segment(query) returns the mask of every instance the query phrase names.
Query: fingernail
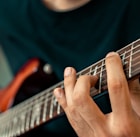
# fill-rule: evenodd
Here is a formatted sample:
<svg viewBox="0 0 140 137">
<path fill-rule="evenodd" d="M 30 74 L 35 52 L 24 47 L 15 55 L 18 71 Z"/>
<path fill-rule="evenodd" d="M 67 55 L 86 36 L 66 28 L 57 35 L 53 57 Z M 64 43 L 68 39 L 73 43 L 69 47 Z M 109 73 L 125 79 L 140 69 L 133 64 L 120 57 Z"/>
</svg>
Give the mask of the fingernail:
<svg viewBox="0 0 140 137">
<path fill-rule="evenodd" d="M 117 52 L 109 52 L 106 56 L 106 57 L 110 57 L 115 55 L 119 55 L 118 54 Z"/>
<path fill-rule="evenodd" d="M 57 98 L 61 98 L 62 97 L 62 93 L 60 89 L 55 89 L 54 92 L 55 97 Z"/>
<path fill-rule="evenodd" d="M 64 72 L 64 75 L 67 76 L 71 75 L 72 71 L 72 68 L 71 67 L 67 67 Z"/>
</svg>

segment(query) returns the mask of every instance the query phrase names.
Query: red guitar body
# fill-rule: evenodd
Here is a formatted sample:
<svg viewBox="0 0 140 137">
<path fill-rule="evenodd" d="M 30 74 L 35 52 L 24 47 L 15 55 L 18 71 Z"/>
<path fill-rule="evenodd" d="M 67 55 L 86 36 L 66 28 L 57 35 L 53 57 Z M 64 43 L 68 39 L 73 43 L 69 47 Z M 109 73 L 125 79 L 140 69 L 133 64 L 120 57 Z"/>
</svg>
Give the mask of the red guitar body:
<svg viewBox="0 0 140 137">
<path fill-rule="evenodd" d="M 53 72 L 50 74 L 49 74 L 42 69 L 48 64 L 37 58 L 32 58 L 24 64 L 15 76 L 14 78 L 8 86 L 2 89 L 0 89 L 0 111 L 2 112 L 6 111 L 9 107 L 13 106 L 34 95 L 58 82 L 58 80 L 56 76 Z"/>
</svg>

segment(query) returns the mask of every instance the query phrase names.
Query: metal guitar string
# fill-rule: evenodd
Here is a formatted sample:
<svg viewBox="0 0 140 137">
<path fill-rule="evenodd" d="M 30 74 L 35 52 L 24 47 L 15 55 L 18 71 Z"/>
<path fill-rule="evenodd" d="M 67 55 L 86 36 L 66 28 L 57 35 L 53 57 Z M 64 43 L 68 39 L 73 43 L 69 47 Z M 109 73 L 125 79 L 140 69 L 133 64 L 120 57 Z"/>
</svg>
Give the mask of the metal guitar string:
<svg viewBox="0 0 140 137">
<path fill-rule="evenodd" d="M 44 103 L 44 99 L 46 99 L 45 101 L 49 102 L 50 100 L 54 101 L 56 100 L 52 100 L 53 96 L 53 91 L 52 93 L 53 89 L 54 89 L 61 86 L 63 88 L 64 88 L 63 83 L 63 81 L 62 81 L 48 89 L 43 91 L 36 95 L 26 100 L 14 107 L 10 109 L 7 112 L 0 114 L 1 115 L 3 116 L 1 117 L 0 118 L 1 121 L 3 117 L 5 119 L 7 115 L 9 115 L 11 116 L 8 116 L 9 120 L 13 115 L 15 116 L 15 114 L 19 115 L 20 113 L 21 112 L 26 111 L 23 113 L 26 113 L 31 110 L 29 109 L 31 108 L 35 105 L 37 104 L 37 106 L 41 106 L 40 104 Z M 104 61 L 104 59 L 100 60 L 100 61 L 95 64 L 91 65 L 91 66 L 76 74 L 80 76 L 80 72 L 81 73 L 87 69 L 92 68 L 90 67 L 96 66 L 96 64 L 97 64 Z M 129 58 L 131 56 L 136 54 L 140 52 L 140 50 L 135 51 L 137 52 L 131 54 L 131 55 L 126 56 L 125 59 Z M 105 65 L 106 64 L 102 64 L 102 66 L 100 66 L 99 65 L 98 70 L 104 67 Z M 132 68 L 133 67 L 136 66 L 140 64 L 138 61 L 137 63 L 133 64 Z M 133 48 L 133 50 L 138 48 L 139 50 L 140 46 L 140 45 L 137 45 L 137 46 Z M 85 74 L 89 74 L 94 73 L 95 70 L 93 70 L 87 73 Z M 126 50 L 125 54 L 131 51 L 131 49 L 127 51 Z M 134 59 L 134 61 L 139 59 L 139 57 L 138 57 Z M 97 75 L 101 73 L 100 71 L 95 74 Z M 105 68 L 101 71 L 104 72 L 106 69 Z M 19 108 L 18 111 L 14 111 L 14 110 L 18 109 L 16 108 Z M 136 73 L 138 71 L 139 73 L 139 67 L 137 71 L 136 69 Z M 124 70 L 126 71 L 130 68 L 126 69 Z M 4 116 L 3 114 L 7 114 L 6 113 L 8 114 Z M 44 98 L 47 96 L 49 98 Z M 119 55 L 121 56 L 124 54 Z M 102 81 L 103 83 L 105 82 L 103 81 Z M 50 102 L 53 103 L 55 102 Z M 133 73 L 135 73 L 134 71 Z M 13 114 L 12 116 L 11 115 L 12 114 Z M 92 95 L 92 92 L 91 93 Z"/>
</svg>

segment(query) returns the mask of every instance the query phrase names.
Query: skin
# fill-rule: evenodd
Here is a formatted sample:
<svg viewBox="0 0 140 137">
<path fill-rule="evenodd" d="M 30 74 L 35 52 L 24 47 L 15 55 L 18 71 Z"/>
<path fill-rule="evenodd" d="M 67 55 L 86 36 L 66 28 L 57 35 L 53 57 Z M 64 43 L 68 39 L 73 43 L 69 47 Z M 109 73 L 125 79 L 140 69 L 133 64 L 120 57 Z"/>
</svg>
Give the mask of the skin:
<svg viewBox="0 0 140 137">
<path fill-rule="evenodd" d="M 42 1 L 46 6 L 47 7 L 51 9 L 51 10 L 58 11 L 69 11 L 77 8 L 81 6 L 82 6 L 90 1 L 91 0 L 42 0 Z"/>
<path fill-rule="evenodd" d="M 76 132 L 79 137 L 139 137 L 140 133 L 140 93 L 140 87 L 139 80 L 137 79 L 128 83 L 126 79 L 123 71 L 122 64 L 121 60 L 118 54 L 112 52 L 107 55 L 106 58 L 107 80 L 109 92 L 110 99 L 112 108 L 112 112 L 106 115 L 103 114 L 90 96 L 90 88 L 94 86 L 97 80 L 97 76 L 88 76 L 86 75 L 82 76 L 76 80 L 76 70 L 71 67 L 66 68 L 64 74 L 64 80 L 65 92 L 60 88 L 54 89 L 54 94 L 60 104 L 64 110 L 67 116 L 70 123 Z M 50 9 L 56 11 L 67 11 L 75 9 L 89 2 L 91 0 L 42 0 L 45 6 Z"/>
<path fill-rule="evenodd" d="M 105 115 L 100 110 L 93 100 L 90 95 L 90 88 L 94 86 L 97 80 L 97 76 L 92 76 L 88 75 L 80 76 L 76 81 L 76 70 L 71 67 L 67 67 L 64 72 L 64 81 L 65 91 L 60 88 L 56 88 L 54 91 L 54 94 L 60 105 L 61 105 L 65 112 L 69 121 L 73 128 L 76 132 L 79 137 L 139 137 L 140 135 L 140 87 L 139 80 L 137 79 L 128 83 L 126 79 L 124 74 L 121 60 L 118 54 L 114 52 L 110 52 L 112 53 L 107 54 L 105 61 L 107 72 L 107 80 L 112 110 L 112 112 Z"/>
</svg>

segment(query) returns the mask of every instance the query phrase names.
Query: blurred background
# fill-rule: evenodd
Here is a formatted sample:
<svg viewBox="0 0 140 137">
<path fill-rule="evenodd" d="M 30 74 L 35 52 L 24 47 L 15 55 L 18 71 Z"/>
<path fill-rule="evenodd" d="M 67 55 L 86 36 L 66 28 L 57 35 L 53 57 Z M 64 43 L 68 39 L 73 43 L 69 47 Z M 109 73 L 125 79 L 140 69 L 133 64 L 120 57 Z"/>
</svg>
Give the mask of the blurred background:
<svg viewBox="0 0 140 137">
<path fill-rule="evenodd" d="M 12 71 L 11 73 L 10 67 L 7 61 L 7 59 L 5 55 L 1 45 L 0 46 L 0 88 L 7 86 L 8 83 L 12 80 L 13 76 Z"/>
</svg>

